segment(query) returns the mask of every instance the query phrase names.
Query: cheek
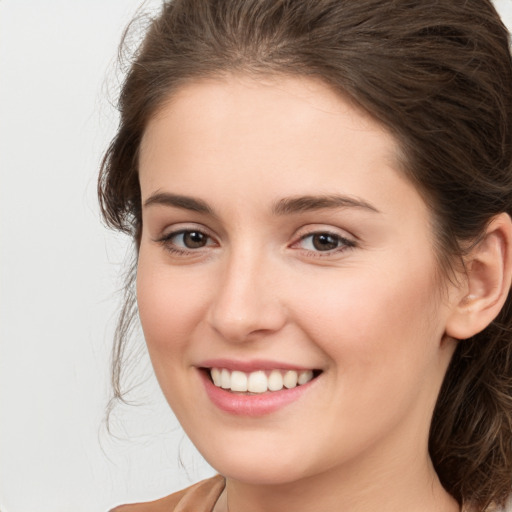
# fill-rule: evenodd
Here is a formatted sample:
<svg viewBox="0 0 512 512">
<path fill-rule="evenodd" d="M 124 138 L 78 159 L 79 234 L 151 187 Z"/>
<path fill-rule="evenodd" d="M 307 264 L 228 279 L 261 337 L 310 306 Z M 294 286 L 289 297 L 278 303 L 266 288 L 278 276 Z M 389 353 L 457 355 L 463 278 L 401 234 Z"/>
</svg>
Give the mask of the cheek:
<svg viewBox="0 0 512 512">
<path fill-rule="evenodd" d="M 303 291 L 297 294 L 308 298 L 308 307 L 303 308 L 300 315 L 303 326 L 331 358 L 335 360 L 340 371 L 344 372 L 352 368 L 360 370 L 358 374 L 367 380 L 370 370 L 373 375 L 383 373 L 391 375 L 390 368 L 410 368 L 428 364 L 435 353 L 438 342 L 444 331 L 442 317 L 440 313 L 437 287 L 433 278 L 434 273 L 428 271 L 430 265 L 424 264 L 417 271 L 413 268 L 406 272 L 401 265 L 390 268 L 359 271 L 352 269 L 330 281 L 329 285 L 321 287 L 305 283 Z"/>
<path fill-rule="evenodd" d="M 159 357 L 179 351 L 185 345 L 185 341 L 198 324 L 203 312 L 201 296 L 203 291 L 196 284 L 201 281 L 197 276 L 189 275 L 185 272 L 173 272 L 171 267 L 162 265 L 154 261 L 141 250 L 139 257 L 137 277 L 137 299 L 140 319 L 147 345 L 156 371 L 158 366 Z"/>
<path fill-rule="evenodd" d="M 373 439 L 409 418 L 417 425 L 411 431 L 418 431 L 418 426 L 428 425 L 449 358 L 440 355 L 439 344 L 443 332 L 442 315 L 433 297 L 437 297 L 437 291 L 429 273 L 423 268 L 423 272 L 367 273 L 364 278 L 355 272 L 338 283 L 333 282 L 322 290 L 308 286 L 310 308 L 303 308 L 301 316 L 301 326 L 330 359 L 328 368 L 333 378 L 329 379 L 330 387 L 326 394 L 333 412 L 330 423 L 325 426 L 326 436 L 333 436 L 333 443 L 340 441 L 336 432 L 341 431 L 356 447 L 361 439 Z"/>
</svg>

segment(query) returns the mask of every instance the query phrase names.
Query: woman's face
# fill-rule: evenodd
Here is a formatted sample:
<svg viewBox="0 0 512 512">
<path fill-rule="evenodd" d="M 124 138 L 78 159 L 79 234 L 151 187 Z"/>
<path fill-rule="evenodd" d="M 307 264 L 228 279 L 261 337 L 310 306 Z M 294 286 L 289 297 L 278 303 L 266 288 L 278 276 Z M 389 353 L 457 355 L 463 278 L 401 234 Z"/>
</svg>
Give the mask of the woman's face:
<svg viewBox="0 0 512 512">
<path fill-rule="evenodd" d="M 185 85 L 149 123 L 140 152 L 140 179 L 143 207 L 143 227 L 138 266 L 137 291 L 142 326 L 156 374 L 166 398 L 189 436 L 208 461 L 225 476 L 251 483 L 284 483 L 322 474 L 357 474 L 368 465 L 373 476 L 381 465 L 411 468 L 428 464 L 427 437 L 433 407 L 454 346 L 444 333 L 451 309 L 437 271 L 428 207 L 413 186 L 398 171 L 396 142 L 386 130 L 326 86 L 312 79 L 282 78 L 255 81 L 240 76 Z"/>
</svg>

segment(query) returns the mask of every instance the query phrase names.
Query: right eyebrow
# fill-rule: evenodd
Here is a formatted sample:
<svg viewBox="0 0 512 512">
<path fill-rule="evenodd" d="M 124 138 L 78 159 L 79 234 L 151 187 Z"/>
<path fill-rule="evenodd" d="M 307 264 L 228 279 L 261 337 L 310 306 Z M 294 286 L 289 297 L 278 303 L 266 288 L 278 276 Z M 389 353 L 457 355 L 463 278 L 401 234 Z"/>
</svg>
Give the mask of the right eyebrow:
<svg viewBox="0 0 512 512">
<path fill-rule="evenodd" d="M 360 198 L 349 196 L 333 194 L 329 195 L 317 195 L 296 196 L 284 198 L 275 203 L 272 209 L 273 213 L 277 215 L 285 215 L 325 209 L 348 208 L 361 208 L 374 213 L 380 213 L 379 210 L 369 203 Z"/>
<path fill-rule="evenodd" d="M 186 196 L 170 193 L 158 192 L 151 195 L 144 203 L 144 208 L 153 205 L 158 205 L 169 206 L 188 210 L 206 214 L 214 215 L 213 210 L 202 200 Z"/>
</svg>

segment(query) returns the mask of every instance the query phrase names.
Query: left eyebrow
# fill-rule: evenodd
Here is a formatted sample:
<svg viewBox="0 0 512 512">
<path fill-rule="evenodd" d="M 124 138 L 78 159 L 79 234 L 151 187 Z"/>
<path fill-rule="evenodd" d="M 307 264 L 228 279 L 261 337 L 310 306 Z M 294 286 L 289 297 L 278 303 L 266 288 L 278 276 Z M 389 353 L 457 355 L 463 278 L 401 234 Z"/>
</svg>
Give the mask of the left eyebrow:
<svg viewBox="0 0 512 512">
<path fill-rule="evenodd" d="M 157 192 L 149 197 L 144 203 L 145 208 L 152 205 L 160 205 L 174 207 L 206 214 L 214 215 L 213 210 L 209 207 L 207 203 L 199 199 L 187 196 L 161 192 Z"/>
<path fill-rule="evenodd" d="M 307 195 L 303 196 L 297 196 L 281 199 L 274 204 L 272 208 L 272 213 L 276 215 L 286 215 L 295 213 L 299 213 L 324 209 L 349 208 L 361 208 L 376 213 L 380 213 L 379 210 L 369 203 L 359 198 L 355 197 L 340 195 Z"/>
</svg>

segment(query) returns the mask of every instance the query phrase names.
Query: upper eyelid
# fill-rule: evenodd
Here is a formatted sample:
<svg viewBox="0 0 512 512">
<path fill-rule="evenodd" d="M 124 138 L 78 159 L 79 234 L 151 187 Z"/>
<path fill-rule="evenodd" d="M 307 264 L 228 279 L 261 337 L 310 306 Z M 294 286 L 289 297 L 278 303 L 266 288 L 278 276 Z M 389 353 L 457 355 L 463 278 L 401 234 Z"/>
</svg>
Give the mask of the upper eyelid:
<svg viewBox="0 0 512 512">
<path fill-rule="evenodd" d="M 171 226 L 169 226 L 161 230 L 161 234 L 157 236 L 156 241 L 164 240 L 185 232 L 196 231 L 200 232 L 213 239 L 216 238 L 215 234 L 209 229 L 203 225 L 191 223 L 187 223 L 182 223 L 174 224 Z"/>
<path fill-rule="evenodd" d="M 296 234 L 295 237 L 299 240 L 311 235 L 323 233 L 327 233 L 345 239 L 349 240 L 354 242 L 354 243 L 358 241 L 358 237 L 349 231 L 345 229 L 330 225 L 320 224 L 309 224 L 311 225 L 304 226 L 296 230 Z"/>
<path fill-rule="evenodd" d="M 167 240 L 176 236 L 191 232 L 198 232 L 204 235 L 208 238 L 212 240 L 214 240 L 214 236 L 213 238 L 210 234 L 204 232 L 204 231 L 197 229 L 181 229 L 176 231 L 172 231 L 162 237 L 161 240 Z"/>
<path fill-rule="evenodd" d="M 326 228 L 328 229 L 320 229 L 308 230 L 303 233 L 299 235 L 299 238 L 302 238 L 310 236 L 317 234 L 328 234 L 340 237 L 341 238 L 351 238 L 351 235 L 345 232 L 341 233 L 338 231 L 334 229 L 330 229 Z"/>
</svg>

